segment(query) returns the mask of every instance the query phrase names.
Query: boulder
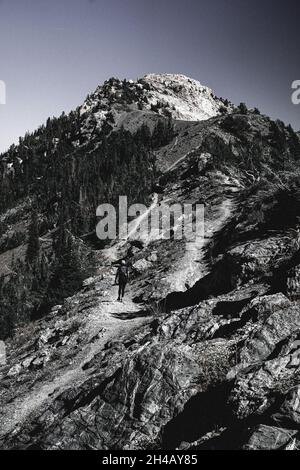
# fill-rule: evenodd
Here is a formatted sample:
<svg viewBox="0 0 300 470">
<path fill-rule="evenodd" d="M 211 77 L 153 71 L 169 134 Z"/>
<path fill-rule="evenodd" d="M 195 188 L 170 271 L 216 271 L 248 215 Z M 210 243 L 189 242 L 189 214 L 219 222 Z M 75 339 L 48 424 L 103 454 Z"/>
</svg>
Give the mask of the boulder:
<svg viewBox="0 0 300 470">
<path fill-rule="evenodd" d="M 152 263 L 143 258 L 136 261 L 132 266 L 133 269 L 138 273 L 142 273 L 148 270 L 152 265 Z"/>
<path fill-rule="evenodd" d="M 208 163 L 212 161 L 213 159 L 212 155 L 209 153 L 201 153 L 201 154 L 198 158 L 198 170 L 200 174 L 206 167 L 207 167 Z"/>
<path fill-rule="evenodd" d="M 291 426 L 296 425 L 294 426 L 299 427 L 300 423 L 300 385 L 293 388 L 288 392 L 282 405 L 280 408 L 279 412 L 274 415 L 274 419 L 275 419 L 284 423 L 288 423 Z"/>
<path fill-rule="evenodd" d="M 45 359 L 42 357 L 37 357 L 32 361 L 31 366 L 32 369 L 37 370 L 42 369 L 44 366 Z"/>
<path fill-rule="evenodd" d="M 240 362 L 243 364 L 247 365 L 259 362 L 268 358 L 275 349 L 279 343 L 283 341 L 300 328 L 300 309 L 296 306 L 290 306 L 286 308 L 279 309 L 272 314 L 264 321 L 262 325 L 258 324 L 248 340 L 246 340 L 245 344 L 239 354 Z"/>
<path fill-rule="evenodd" d="M 46 344 L 53 343 L 59 339 L 59 331 L 55 328 L 47 328 L 40 336 L 38 342 L 39 348 L 43 348 Z"/>
<path fill-rule="evenodd" d="M 89 277 L 91 278 L 88 278 L 84 280 L 82 285 L 84 286 L 82 287 L 91 286 L 94 282 L 95 284 L 95 278 L 93 277 Z"/>
<path fill-rule="evenodd" d="M 157 261 L 158 259 L 157 252 L 153 252 L 147 257 L 147 261 L 151 262 L 152 263 L 158 262 Z"/>
<path fill-rule="evenodd" d="M 21 364 L 17 364 L 15 365 L 9 369 L 9 370 L 7 374 L 10 378 L 11 377 L 19 375 L 22 369 L 22 365 Z"/>
<path fill-rule="evenodd" d="M 27 357 L 22 363 L 22 367 L 26 369 L 30 368 L 32 361 L 36 358 L 33 356 L 29 356 L 31 357 Z"/>
</svg>

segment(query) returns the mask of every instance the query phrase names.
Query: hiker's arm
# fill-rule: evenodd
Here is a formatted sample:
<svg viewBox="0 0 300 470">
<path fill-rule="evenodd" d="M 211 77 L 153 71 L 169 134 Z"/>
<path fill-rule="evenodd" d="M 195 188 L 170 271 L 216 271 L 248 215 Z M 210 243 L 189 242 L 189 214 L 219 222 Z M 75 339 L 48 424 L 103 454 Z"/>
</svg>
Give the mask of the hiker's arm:
<svg viewBox="0 0 300 470">
<path fill-rule="evenodd" d="M 115 284 L 119 283 L 118 282 L 119 274 L 119 270 L 117 270 L 115 278 Z"/>
</svg>

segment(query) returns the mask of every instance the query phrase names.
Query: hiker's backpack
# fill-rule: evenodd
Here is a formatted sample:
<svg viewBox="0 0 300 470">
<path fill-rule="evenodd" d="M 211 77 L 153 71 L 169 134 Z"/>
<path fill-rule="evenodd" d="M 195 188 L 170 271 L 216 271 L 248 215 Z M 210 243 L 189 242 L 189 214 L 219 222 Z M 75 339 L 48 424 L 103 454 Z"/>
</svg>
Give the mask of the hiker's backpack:
<svg viewBox="0 0 300 470">
<path fill-rule="evenodd" d="M 119 277 L 120 281 L 126 282 L 128 279 L 128 270 L 127 266 L 123 265 L 125 266 L 120 266 L 119 269 Z"/>
</svg>

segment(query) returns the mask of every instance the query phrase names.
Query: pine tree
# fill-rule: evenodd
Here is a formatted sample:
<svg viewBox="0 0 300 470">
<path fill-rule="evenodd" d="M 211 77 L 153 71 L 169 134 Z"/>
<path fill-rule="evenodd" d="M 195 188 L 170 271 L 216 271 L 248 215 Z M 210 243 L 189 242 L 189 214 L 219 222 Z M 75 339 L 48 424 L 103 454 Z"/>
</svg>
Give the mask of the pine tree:
<svg viewBox="0 0 300 470">
<path fill-rule="evenodd" d="M 26 261 L 30 264 L 32 264 L 38 259 L 40 251 L 39 234 L 38 218 L 37 211 L 34 209 L 31 214 L 31 219 L 28 232 L 28 242 L 26 256 Z"/>
<path fill-rule="evenodd" d="M 248 109 L 246 104 L 242 102 L 241 102 L 238 108 L 238 109 L 240 113 L 240 114 L 247 115 L 248 113 Z"/>
<path fill-rule="evenodd" d="M 52 305 L 63 300 L 64 298 L 72 295 L 81 288 L 85 275 L 80 256 L 80 250 L 75 238 L 69 231 L 64 223 L 62 218 L 60 218 L 60 224 L 54 244 L 55 260 L 46 298 L 46 304 Z"/>
</svg>

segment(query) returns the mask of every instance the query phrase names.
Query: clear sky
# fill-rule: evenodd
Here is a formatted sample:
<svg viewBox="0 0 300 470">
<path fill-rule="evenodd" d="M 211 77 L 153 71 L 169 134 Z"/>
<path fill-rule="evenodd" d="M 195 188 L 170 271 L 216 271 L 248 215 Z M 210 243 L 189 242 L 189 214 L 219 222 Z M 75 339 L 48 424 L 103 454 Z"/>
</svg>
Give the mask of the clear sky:
<svg viewBox="0 0 300 470">
<path fill-rule="evenodd" d="M 136 78 L 151 72 L 183 73 L 214 89 L 217 95 L 229 98 L 236 103 L 244 101 L 250 106 L 258 106 L 263 112 L 292 124 L 296 129 L 300 129 L 300 107 L 291 104 L 291 83 L 300 78 L 300 50 L 299 33 L 300 1 L 294 0 L 135 0 L 0 0 L 0 79 L 7 83 L 7 105 L 0 105 L 0 151 L 5 149 L 28 130 L 33 130 L 50 116 L 67 112 L 79 105 L 96 86 L 111 76 L 122 78 Z"/>
</svg>

